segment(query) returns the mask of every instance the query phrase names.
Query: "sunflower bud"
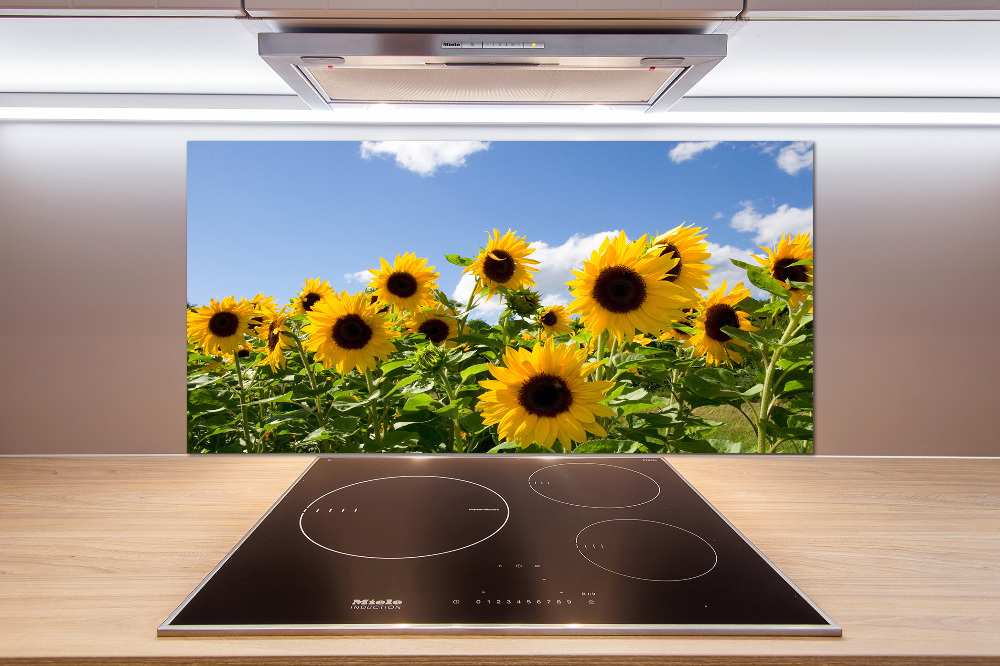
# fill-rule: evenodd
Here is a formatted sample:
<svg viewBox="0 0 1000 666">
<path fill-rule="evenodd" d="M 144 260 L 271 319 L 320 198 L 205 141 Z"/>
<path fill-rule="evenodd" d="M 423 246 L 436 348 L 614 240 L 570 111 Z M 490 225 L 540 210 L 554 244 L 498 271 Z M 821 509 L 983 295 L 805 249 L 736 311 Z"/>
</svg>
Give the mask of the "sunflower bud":
<svg viewBox="0 0 1000 666">
<path fill-rule="evenodd" d="M 516 290 L 510 291 L 507 296 L 507 303 L 513 312 L 519 316 L 527 318 L 536 314 L 540 306 L 540 294 L 523 287 Z"/>
<path fill-rule="evenodd" d="M 446 366 L 448 359 L 448 354 L 446 350 L 436 345 L 431 344 L 417 349 L 416 354 L 416 366 L 423 372 L 429 374 L 436 373 Z"/>
</svg>

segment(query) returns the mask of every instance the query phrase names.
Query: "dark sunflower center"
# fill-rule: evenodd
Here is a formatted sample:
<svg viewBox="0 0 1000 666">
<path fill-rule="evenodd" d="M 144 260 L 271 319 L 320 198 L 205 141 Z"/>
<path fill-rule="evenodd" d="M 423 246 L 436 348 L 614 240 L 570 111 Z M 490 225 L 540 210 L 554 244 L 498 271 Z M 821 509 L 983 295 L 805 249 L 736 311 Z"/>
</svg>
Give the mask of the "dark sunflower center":
<svg viewBox="0 0 1000 666">
<path fill-rule="evenodd" d="M 279 342 L 280 332 L 279 328 L 274 321 L 269 325 L 268 336 L 268 348 L 270 352 L 274 352 Z"/>
<path fill-rule="evenodd" d="M 373 331 L 369 325 L 357 314 L 347 314 L 337 319 L 332 328 L 332 340 L 340 347 L 346 349 L 362 349 L 372 337 Z"/>
<path fill-rule="evenodd" d="M 231 312 L 224 311 L 215 313 L 209 321 L 208 326 L 209 330 L 214 336 L 222 338 L 230 337 L 236 333 L 239 327 L 239 319 L 237 315 Z"/>
<path fill-rule="evenodd" d="M 243 358 L 247 358 L 250 354 L 250 350 L 246 349 L 239 349 L 237 352 L 238 357 Z"/>
<path fill-rule="evenodd" d="M 660 254 L 660 256 L 674 256 L 677 260 L 676 265 L 669 269 L 662 280 L 673 282 L 680 276 L 682 269 L 682 264 L 680 252 L 676 246 L 672 244 L 666 244 Z"/>
<path fill-rule="evenodd" d="M 503 250 L 494 250 L 487 254 L 483 262 L 483 272 L 486 277 L 495 282 L 502 284 L 506 283 L 513 277 L 516 268 L 514 259 L 509 253 Z"/>
<path fill-rule="evenodd" d="M 786 282 L 790 280 L 798 282 L 808 282 L 807 266 L 803 265 L 790 265 L 795 263 L 800 260 L 793 258 L 785 258 L 774 262 L 771 272 L 773 277 L 780 281 Z"/>
<path fill-rule="evenodd" d="M 543 373 L 533 376 L 520 387 L 518 394 L 518 402 L 528 413 L 541 417 L 554 417 L 568 410 L 573 401 L 572 393 L 564 381 L 558 376 Z"/>
<path fill-rule="evenodd" d="M 386 284 L 386 289 L 392 294 L 401 298 L 408 298 L 415 294 L 418 288 L 418 283 L 416 279 L 412 274 L 405 272 L 395 272 L 388 277 Z"/>
<path fill-rule="evenodd" d="M 646 299 L 646 286 L 641 276 L 633 270 L 624 266 L 613 266 L 602 270 L 595 281 L 592 296 L 597 303 L 609 311 L 617 313 L 624 313 L 633 311 L 639 308 Z"/>
<path fill-rule="evenodd" d="M 318 294 L 313 292 L 309 292 L 302 299 L 302 303 L 304 311 L 311 311 L 312 307 L 323 298 Z"/>
<path fill-rule="evenodd" d="M 437 344 L 446 340 L 448 335 L 448 326 L 446 322 L 436 319 L 429 319 L 420 324 L 418 331 L 426 336 L 432 342 Z"/>
<path fill-rule="evenodd" d="M 732 338 L 720 329 L 725 326 L 739 327 L 739 320 L 735 310 L 730 305 L 719 303 L 709 307 L 705 314 L 705 325 L 706 335 L 713 340 L 724 343 L 729 341 Z"/>
<path fill-rule="evenodd" d="M 557 316 L 550 311 L 546 313 L 541 317 L 541 321 L 544 325 L 549 327 L 554 326 L 557 322 Z"/>
</svg>

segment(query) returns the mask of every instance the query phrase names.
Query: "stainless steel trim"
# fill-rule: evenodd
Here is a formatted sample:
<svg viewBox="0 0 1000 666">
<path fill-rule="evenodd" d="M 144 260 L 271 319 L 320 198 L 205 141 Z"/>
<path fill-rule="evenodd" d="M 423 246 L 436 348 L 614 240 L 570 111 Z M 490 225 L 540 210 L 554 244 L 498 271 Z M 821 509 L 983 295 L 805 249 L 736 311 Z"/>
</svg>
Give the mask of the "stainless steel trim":
<svg viewBox="0 0 1000 666">
<path fill-rule="evenodd" d="M 414 625 L 396 624 L 366 625 L 273 625 L 265 627 L 250 625 L 218 625 L 208 629 L 180 626 L 158 630 L 157 635 L 186 637 L 205 636 L 254 635 L 308 636 L 321 635 L 457 635 L 643 635 L 710 636 L 736 635 L 745 636 L 791 636 L 840 637 L 841 633 L 839 626 L 823 627 L 808 625 L 636 625 L 509 625 L 492 624 L 474 625 L 457 624 L 453 625 L 435 624 Z"/>
</svg>

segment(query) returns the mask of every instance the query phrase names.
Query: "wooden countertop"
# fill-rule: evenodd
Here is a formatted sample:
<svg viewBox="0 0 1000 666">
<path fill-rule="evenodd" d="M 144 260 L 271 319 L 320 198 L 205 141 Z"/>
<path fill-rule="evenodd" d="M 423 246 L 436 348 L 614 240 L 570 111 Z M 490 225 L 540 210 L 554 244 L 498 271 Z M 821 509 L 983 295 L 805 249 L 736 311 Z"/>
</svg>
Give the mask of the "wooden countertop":
<svg viewBox="0 0 1000 666">
<path fill-rule="evenodd" d="M 977 459 L 714 456 L 672 456 L 669 461 L 810 597 L 843 627 L 843 638 L 643 637 L 318 637 L 158 638 L 155 630 L 308 465 L 311 456 L 161 456 L 0 457 L 0 660 L 16 663 L 244 663 L 457 664 L 760 663 L 1000 663 L 1000 458 Z"/>
</svg>

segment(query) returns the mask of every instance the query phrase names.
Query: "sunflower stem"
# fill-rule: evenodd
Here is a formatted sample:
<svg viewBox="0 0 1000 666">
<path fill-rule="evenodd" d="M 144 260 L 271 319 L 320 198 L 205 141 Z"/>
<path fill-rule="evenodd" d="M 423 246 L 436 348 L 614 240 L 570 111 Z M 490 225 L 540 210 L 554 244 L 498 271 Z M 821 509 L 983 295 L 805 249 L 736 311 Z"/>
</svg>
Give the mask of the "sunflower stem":
<svg viewBox="0 0 1000 666">
<path fill-rule="evenodd" d="M 456 411 L 451 428 L 453 431 L 451 439 L 449 442 L 449 452 L 459 450 L 463 450 L 461 435 L 461 429 L 459 421 L 460 416 Z M 442 381 L 442 385 L 448 398 L 448 404 L 451 405 L 455 404 L 455 394 L 447 375 L 447 369 L 443 368 L 439 371 L 439 375 Z"/>
<path fill-rule="evenodd" d="M 613 337 L 611 341 L 608 357 L 609 361 L 609 374 L 615 371 L 617 367 L 613 364 L 613 360 L 619 350 L 619 342 L 617 337 Z"/>
<path fill-rule="evenodd" d="M 381 420 L 378 415 L 378 405 L 371 403 L 366 407 L 369 415 L 369 420 L 373 433 L 376 446 L 380 446 L 382 439 L 382 427 Z M 370 369 L 365 369 L 365 376 L 369 394 L 369 398 L 373 394 L 375 389 L 374 382 Z"/>
<path fill-rule="evenodd" d="M 605 357 L 605 347 L 608 336 L 608 330 L 606 329 L 601 332 L 598 338 L 596 351 L 597 355 L 597 362 L 600 364 L 597 369 L 597 379 L 601 381 L 605 380 L 606 376 L 605 369 L 603 362 Z"/>
<path fill-rule="evenodd" d="M 773 351 L 766 367 L 757 420 L 757 453 L 767 453 L 769 448 L 767 437 L 767 423 L 774 398 L 774 387 L 775 369 L 783 354 L 784 349 L 783 345 L 793 338 L 800 328 L 800 321 L 811 303 L 810 297 L 793 312 L 789 306 L 790 314 L 789 321 L 777 346 Z"/>
<path fill-rule="evenodd" d="M 477 277 L 464 311 L 461 316 L 457 321 L 457 336 L 462 334 L 469 315 L 474 306 L 474 303 L 479 292 L 480 281 Z"/>
<path fill-rule="evenodd" d="M 248 452 L 255 445 L 251 438 L 247 420 L 245 390 L 242 373 L 241 365 L 239 361 L 238 350 L 234 352 L 234 359 L 240 394 L 241 424 Z"/>
<path fill-rule="evenodd" d="M 308 377 L 311 389 L 315 392 L 317 388 L 316 380 L 311 365 L 307 360 L 304 349 L 299 339 L 295 334 L 290 332 L 290 336 L 293 340 L 297 351 L 305 369 Z M 326 427 L 326 421 L 325 417 L 320 417 L 323 413 L 320 400 L 318 395 L 314 396 L 315 409 L 314 414 L 316 414 L 318 426 Z"/>
</svg>

